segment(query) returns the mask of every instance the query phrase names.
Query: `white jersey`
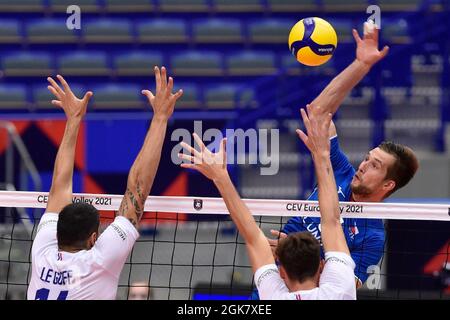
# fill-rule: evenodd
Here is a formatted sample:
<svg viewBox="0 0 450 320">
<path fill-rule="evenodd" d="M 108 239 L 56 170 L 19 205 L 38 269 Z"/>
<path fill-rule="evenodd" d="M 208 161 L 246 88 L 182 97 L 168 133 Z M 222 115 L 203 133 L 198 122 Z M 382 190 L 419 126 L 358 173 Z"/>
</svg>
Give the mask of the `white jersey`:
<svg viewBox="0 0 450 320">
<path fill-rule="evenodd" d="M 59 251 L 56 237 L 58 214 L 52 213 L 46 213 L 42 216 L 32 248 L 32 274 L 27 294 L 28 300 L 48 300 L 85 299 L 94 300 L 115 299 L 117 291 L 120 273 L 135 242 L 139 236 L 138 232 L 127 218 L 120 216 L 116 217 L 114 222 L 110 224 L 100 236 L 93 247 L 89 250 L 84 250 L 73 253 Z"/>
<path fill-rule="evenodd" d="M 319 287 L 309 290 L 303 290 L 295 292 L 290 292 L 280 275 L 278 268 L 275 264 L 265 265 L 259 268 L 255 274 L 255 281 L 259 294 L 261 300 L 356 300 L 356 287 L 354 271 L 355 264 L 350 256 L 342 252 L 325 252 L 325 266 L 320 276 Z"/>
</svg>

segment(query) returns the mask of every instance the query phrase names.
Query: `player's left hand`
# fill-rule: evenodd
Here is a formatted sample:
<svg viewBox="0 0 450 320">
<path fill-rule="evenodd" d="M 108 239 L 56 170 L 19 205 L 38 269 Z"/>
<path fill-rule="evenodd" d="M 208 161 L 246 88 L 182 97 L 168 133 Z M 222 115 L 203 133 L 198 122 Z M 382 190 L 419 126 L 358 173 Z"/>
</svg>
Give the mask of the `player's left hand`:
<svg viewBox="0 0 450 320">
<path fill-rule="evenodd" d="M 369 66 L 372 66 L 387 55 L 389 48 L 388 46 L 384 46 L 384 47 L 380 52 L 378 49 L 378 40 L 379 30 L 375 24 L 370 20 L 370 22 L 364 22 L 364 35 L 363 39 L 361 39 L 356 29 L 352 29 L 354 39 L 355 39 L 357 45 L 356 56 L 357 60 Z"/>
<path fill-rule="evenodd" d="M 228 174 L 227 169 L 226 146 L 226 138 L 222 139 L 218 153 L 212 153 L 204 144 L 198 135 L 194 132 L 193 136 L 195 140 L 200 147 L 201 151 L 198 151 L 183 141 L 180 144 L 184 149 L 190 153 L 190 155 L 186 154 L 178 154 L 179 158 L 189 161 L 189 163 L 182 163 L 180 167 L 193 169 L 198 171 L 211 180 L 215 181 L 226 176 Z"/>
</svg>

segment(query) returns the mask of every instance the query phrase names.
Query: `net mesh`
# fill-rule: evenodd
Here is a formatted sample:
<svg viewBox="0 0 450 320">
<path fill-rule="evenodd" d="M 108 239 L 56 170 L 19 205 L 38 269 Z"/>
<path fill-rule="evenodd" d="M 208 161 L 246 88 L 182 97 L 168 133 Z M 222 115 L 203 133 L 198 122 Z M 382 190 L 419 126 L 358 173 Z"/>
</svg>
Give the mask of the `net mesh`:
<svg viewBox="0 0 450 320">
<path fill-rule="evenodd" d="M 248 299 L 254 289 L 252 273 L 247 256 L 245 244 L 227 215 L 215 215 L 154 212 L 145 214 L 141 223 L 140 236 L 132 251 L 120 277 L 117 299 L 128 299 L 133 286 L 143 286 L 151 289 L 146 294 L 148 299 Z M 450 295 L 450 243 L 449 238 L 450 222 L 442 221 L 422 221 L 384 220 L 385 238 L 382 257 L 379 263 L 368 271 L 369 277 L 362 288 L 358 290 L 358 299 L 448 299 Z M 0 208 L 0 299 L 25 299 L 28 281 L 31 275 L 31 246 L 40 218 L 25 220 L 17 208 Z M 280 230 L 287 221 L 288 217 L 277 216 L 267 217 L 256 216 L 255 218 L 265 234 L 269 235 L 271 229 Z M 102 212 L 102 231 L 112 220 L 112 212 Z M 42 213 L 42 209 L 31 211 L 31 216 L 39 217 Z M 359 249 L 364 254 L 364 245 Z"/>
</svg>

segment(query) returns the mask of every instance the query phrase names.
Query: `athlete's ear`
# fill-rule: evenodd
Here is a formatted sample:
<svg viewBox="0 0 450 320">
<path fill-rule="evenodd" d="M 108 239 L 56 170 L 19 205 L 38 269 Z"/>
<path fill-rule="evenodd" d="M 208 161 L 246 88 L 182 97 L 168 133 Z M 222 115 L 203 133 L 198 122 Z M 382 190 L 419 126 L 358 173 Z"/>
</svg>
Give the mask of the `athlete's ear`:
<svg viewBox="0 0 450 320">
<path fill-rule="evenodd" d="M 91 249 L 94 245 L 97 240 L 98 234 L 97 232 L 93 232 L 89 238 L 88 241 L 88 248 Z"/>
<path fill-rule="evenodd" d="M 396 182 L 393 180 L 389 180 L 385 181 L 385 182 L 383 186 L 384 189 L 388 192 L 392 191 L 395 187 L 396 186 Z"/>
<path fill-rule="evenodd" d="M 284 267 L 281 265 L 279 265 L 279 267 L 280 277 L 284 280 L 286 280 L 286 273 Z"/>
<path fill-rule="evenodd" d="M 325 261 L 322 259 L 320 260 L 319 269 L 319 273 L 320 275 L 323 271 L 324 265 L 325 265 Z"/>
</svg>

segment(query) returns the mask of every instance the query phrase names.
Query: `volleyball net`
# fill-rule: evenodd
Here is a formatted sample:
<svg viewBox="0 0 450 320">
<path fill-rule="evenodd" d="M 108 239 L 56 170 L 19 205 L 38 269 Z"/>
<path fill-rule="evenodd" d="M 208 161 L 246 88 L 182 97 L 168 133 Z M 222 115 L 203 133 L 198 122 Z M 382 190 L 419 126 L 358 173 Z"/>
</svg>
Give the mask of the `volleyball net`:
<svg viewBox="0 0 450 320">
<path fill-rule="evenodd" d="M 146 298 L 157 299 L 249 299 L 254 289 L 253 276 L 245 248 L 245 244 L 237 231 L 221 198 L 191 197 L 151 197 L 147 200 L 140 226 L 140 236 L 121 274 L 117 299 L 127 299 L 135 286 L 150 288 Z M 344 228 L 351 252 L 357 254 L 355 274 L 366 275 L 363 287 L 358 290 L 358 299 L 448 299 L 450 295 L 450 204 L 388 203 L 371 203 L 341 202 L 340 208 Z M 31 248 L 39 220 L 46 206 L 48 193 L 39 192 L 0 191 L 0 299 L 25 299 L 27 286 L 31 275 Z M 317 201 L 244 199 L 264 233 L 271 238 L 270 230 L 281 230 L 291 217 L 320 217 Z M 101 211 L 101 232 L 114 218 L 114 211 L 119 209 L 122 195 L 74 194 L 73 201 L 89 203 Z M 384 231 L 381 245 L 374 247 L 372 237 L 366 236 L 374 227 Z M 365 259 L 374 255 L 381 257 L 376 263 L 368 264 Z M 309 225 L 308 230 L 313 233 L 320 225 Z M 373 226 L 376 219 L 383 221 L 377 228 Z M 354 238 L 364 239 L 353 243 Z"/>
</svg>

